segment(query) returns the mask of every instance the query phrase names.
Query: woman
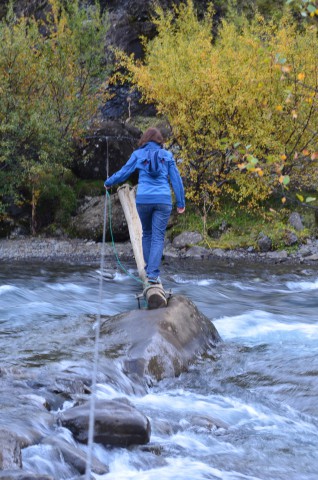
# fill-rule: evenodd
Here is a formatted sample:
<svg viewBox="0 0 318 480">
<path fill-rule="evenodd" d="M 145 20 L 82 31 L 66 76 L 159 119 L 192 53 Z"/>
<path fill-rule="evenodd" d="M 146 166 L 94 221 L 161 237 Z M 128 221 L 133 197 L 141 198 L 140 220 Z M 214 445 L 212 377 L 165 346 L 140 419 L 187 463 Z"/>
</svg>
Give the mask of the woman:
<svg viewBox="0 0 318 480">
<path fill-rule="evenodd" d="M 105 181 L 106 189 L 114 185 L 125 181 L 134 171 L 139 170 L 138 186 L 136 196 L 136 205 L 142 227 L 142 243 L 146 274 L 148 283 L 153 284 L 159 283 L 160 265 L 163 253 L 165 233 L 172 208 L 170 181 L 174 191 L 176 200 L 177 212 L 181 215 L 185 210 L 185 201 L 183 184 L 172 154 L 168 151 L 162 148 L 163 138 L 158 128 L 149 128 L 144 133 L 138 143 L 139 148 L 133 152 L 127 163 L 118 171 Z"/>
</svg>

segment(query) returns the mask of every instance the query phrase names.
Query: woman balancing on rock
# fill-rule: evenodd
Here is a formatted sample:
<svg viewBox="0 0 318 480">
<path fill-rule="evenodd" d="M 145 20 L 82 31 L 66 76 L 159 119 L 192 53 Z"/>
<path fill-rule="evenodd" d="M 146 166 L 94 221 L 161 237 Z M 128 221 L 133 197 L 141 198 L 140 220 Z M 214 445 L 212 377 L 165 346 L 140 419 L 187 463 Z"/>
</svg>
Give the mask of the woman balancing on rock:
<svg viewBox="0 0 318 480">
<path fill-rule="evenodd" d="M 165 233 L 172 208 L 170 181 L 175 194 L 177 211 L 181 215 L 185 210 L 185 201 L 183 184 L 174 159 L 172 153 L 162 148 L 163 140 L 162 133 L 156 128 L 149 128 L 144 133 L 138 143 L 139 148 L 133 152 L 126 164 L 118 171 L 105 181 L 106 189 L 114 185 L 125 181 L 134 172 L 138 169 L 139 175 L 138 186 L 136 196 L 136 205 L 142 227 L 142 245 L 148 284 L 155 284 L 160 283 L 160 265 L 163 253 Z"/>
</svg>

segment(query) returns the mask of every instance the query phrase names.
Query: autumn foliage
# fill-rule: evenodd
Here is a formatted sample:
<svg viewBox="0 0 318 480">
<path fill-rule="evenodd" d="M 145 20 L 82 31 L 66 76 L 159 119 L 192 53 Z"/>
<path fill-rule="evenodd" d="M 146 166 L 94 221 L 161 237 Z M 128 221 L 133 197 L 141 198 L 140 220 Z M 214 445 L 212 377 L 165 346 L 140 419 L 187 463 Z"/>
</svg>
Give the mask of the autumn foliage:
<svg viewBox="0 0 318 480">
<path fill-rule="evenodd" d="M 66 8 L 60 0 L 50 0 L 48 16 L 42 21 L 31 18 L 16 18 L 11 5 L 6 19 L 0 22 L 0 213 L 4 214 L 7 203 L 15 203 L 30 202 L 32 206 L 32 226 L 35 231 L 35 212 L 38 199 L 47 183 L 48 175 L 59 177 L 72 158 L 72 148 L 74 140 L 82 135 L 105 97 L 105 84 L 107 72 L 104 62 L 104 40 L 107 27 L 106 17 L 101 15 L 98 5 L 81 9 L 77 0 L 67 1 Z"/>
<path fill-rule="evenodd" d="M 242 21 L 239 28 L 232 23 L 224 21 L 219 30 L 217 38 L 212 38 L 211 29 L 213 10 L 208 10 L 204 19 L 198 20 L 192 0 L 168 12 L 157 7 L 154 19 L 158 34 L 153 40 L 144 42 L 145 60 L 140 62 L 119 53 L 118 57 L 129 73 L 129 78 L 141 92 L 145 101 L 155 103 L 160 114 L 167 118 L 170 124 L 183 175 L 187 183 L 187 196 L 206 211 L 211 205 L 215 205 L 224 194 L 251 207 L 259 205 L 271 196 L 280 192 L 284 200 L 284 191 L 289 188 L 313 188 L 313 179 L 317 173 L 318 101 L 318 50 L 317 27 L 305 23 L 300 30 L 287 12 L 278 25 L 266 22 L 258 15 L 253 22 Z"/>
</svg>

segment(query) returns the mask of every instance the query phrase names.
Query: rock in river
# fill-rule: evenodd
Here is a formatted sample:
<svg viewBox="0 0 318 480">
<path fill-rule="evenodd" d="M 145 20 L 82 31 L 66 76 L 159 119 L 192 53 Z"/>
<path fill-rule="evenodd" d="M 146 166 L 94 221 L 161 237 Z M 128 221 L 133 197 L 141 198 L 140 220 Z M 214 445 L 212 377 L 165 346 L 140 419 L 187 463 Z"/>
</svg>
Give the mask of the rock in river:
<svg viewBox="0 0 318 480">
<path fill-rule="evenodd" d="M 145 444 L 149 442 L 150 436 L 150 423 L 147 417 L 140 412 L 125 399 L 114 399 L 112 400 L 97 400 L 95 406 L 95 417 L 94 442 L 106 445 L 127 446 L 134 444 Z M 88 437 L 89 413 L 90 406 L 88 402 L 82 405 L 68 409 L 59 415 L 61 424 L 65 427 L 71 430 L 76 440 L 82 443 L 88 443 Z"/>
<path fill-rule="evenodd" d="M 101 334 L 105 352 L 108 357 L 113 352 L 119 352 L 117 356 L 122 358 L 125 369 L 128 374 L 136 374 L 159 380 L 163 378 L 177 376 L 182 372 L 187 370 L 189 366 L 199 356 L 222 340 L 212 322 L 200 312 L 194 304 L 187 298 L 183 296 L 173 296 L 168 303 L 168 307 L 154 310 L 135 310 L 116 315 L 105 320 L 101 327 Z"/>
</svg>

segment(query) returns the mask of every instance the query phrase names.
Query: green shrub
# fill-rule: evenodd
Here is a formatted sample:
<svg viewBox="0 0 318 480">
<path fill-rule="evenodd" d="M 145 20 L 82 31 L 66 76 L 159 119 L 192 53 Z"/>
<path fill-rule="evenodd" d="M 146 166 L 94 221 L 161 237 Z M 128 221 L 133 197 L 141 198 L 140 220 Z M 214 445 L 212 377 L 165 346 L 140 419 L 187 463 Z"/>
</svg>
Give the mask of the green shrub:
<svg viewBox="0 0 318 480">
<path fill-rule="evenodd" d="M 22 196 L 22 190 L 29 192 L 23 199 L 30 201 L 32 208 L 32 232 L 36 229 L 35 223 L 37 203 L 40 196 L 44 177 L 53 172 L 58 176 L 69 163 L 71 159 L 74 140 L 84 134 L 90 121 L 105 98 L 105 83 L 107 76 L 107 69 L 104 60 L 104 40 L 107 27 L 106 16 L 102 16 L 97 5 L 80 8 L 78 0 L 73 0 L 67 3 L 56 0 L 49 0 L 50 10 L 44 23 L 33 18 L 14 18 L 12 3 L 6 19 L 0 22 L 0 182 L 6 188 L 0 192 L 0 205 L 5 205 L 9 196 L 11 200 Z"/>
</svg>

